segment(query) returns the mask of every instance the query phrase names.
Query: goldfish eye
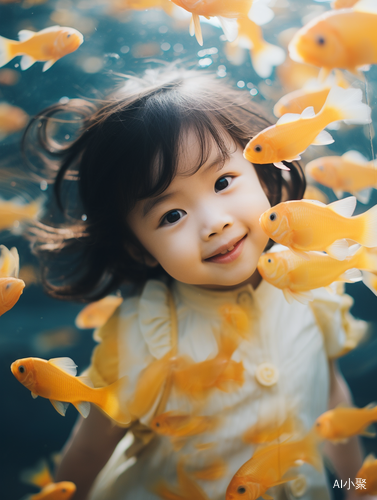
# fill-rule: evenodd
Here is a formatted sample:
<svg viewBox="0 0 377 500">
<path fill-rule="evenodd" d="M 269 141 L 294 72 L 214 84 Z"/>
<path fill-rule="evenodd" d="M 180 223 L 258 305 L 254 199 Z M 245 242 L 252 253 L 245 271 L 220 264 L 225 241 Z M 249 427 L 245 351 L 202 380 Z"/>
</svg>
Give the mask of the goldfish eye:
<svg viewBox="0 0 377 500">
<path fill-rule="evenodd" d="M 240 486 L 237 488 L 237 492 L 240 494 L 244 494 L 246 492 L 246 488 L 244 486 Z"/>
<path fill-rule="evenodd" d="M 321 423 L 320 425 L 320 422 L 317 422 L 316 425 L 318 427 L 320 427 Z"/>
<path fill-rule="evenodd" d="M 61 491 L 63 493 L 65 493 L 67 491 L 66 488 L 62 488 Z"/>
<path fill-rule="evenodd" d="M 18 368 L 18 369 L 20 373 L 24 373 L 26 371 L 24 366 L 22 365 L 21 364 Z"/>
<path fill-rule="evenodd" d="M 275 212 L 274 212 L 270 214 L 269 219 L 272 221 L 276 220 L 277 216 Z"/>
<path fill-rule="evenodd" d="M 318 45 L 325 45 L 326 41 L 324 37 L 320 36 L 318 36 L 316 40 Z"/>
<path fill-rule="evenodd" d="M 261 152 L 262 150 L 262 146 L 258 145 L 257 144 L 254 148 L 254 151 L 257 152 Z"/>
<path fill-rule="evenodd" d="M 71 36 L 71 34 L 67 34 L 67 38 L 70 38 Z"/>
<path fill-rule="evenodd" d="M 160 427 L 160 423 L 158 422 L 156 422 L 156 427 Z"/>
<path fill-rule="evenodd" d="M 318 168 L 320 171 L 323 171 L 324 169 L 323 165 L 319 165 Z"/>
<path fill-rule="evenodd" d="M 269 263 L 273 262 L 272 261 L 269 257 L 268 262 Z"/>
</svg>

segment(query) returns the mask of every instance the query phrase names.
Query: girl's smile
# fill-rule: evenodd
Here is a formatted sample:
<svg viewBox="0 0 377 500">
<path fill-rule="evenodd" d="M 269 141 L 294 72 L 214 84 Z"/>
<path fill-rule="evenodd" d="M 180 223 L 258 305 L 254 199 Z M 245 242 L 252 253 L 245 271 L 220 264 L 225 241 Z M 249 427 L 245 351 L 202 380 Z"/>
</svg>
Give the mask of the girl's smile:
<svg viewBox="0 0 377 500">
<path fill-rule="evenodd" d="M 242 146 L 236 146 L 229 141 L 229 155 L 224 163 L 213 141 L 207 161 L 195 172 L 195 166 L 200 155 L 197 137 L 194 132 L 189 132 L 180 152 L 177 174 L 164 192 L 154 197 L 140 200 L 127 218 L 128 224 L 148 254 L 150 263 L 155 262 L 160 264 L 170 276 L 181 282 L 213 288 L 227 288 L 237 286 L 246 282 L 258 283 L 256 269 L 258 260 L 267 243 L 268 239 L 259 224 L 259 217 L 270 205 L 252 164 L 243 157 Z"/>
</svg>

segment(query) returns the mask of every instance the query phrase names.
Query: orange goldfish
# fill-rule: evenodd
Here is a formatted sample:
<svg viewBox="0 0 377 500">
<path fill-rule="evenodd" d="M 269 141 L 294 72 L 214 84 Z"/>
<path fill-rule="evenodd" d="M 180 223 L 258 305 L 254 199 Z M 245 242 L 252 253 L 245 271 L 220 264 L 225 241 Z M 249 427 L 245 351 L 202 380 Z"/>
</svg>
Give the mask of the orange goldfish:
<svg viewBox="0 0 377 500">
<path fill-rule="evenodd" d="M 26 483 L 39 487 L 42 491 L 28 497 L 29 500 L 68 500 L 72 497 L 76 490 L 75 484 L 69 481 L 63 481 L 58 483 L 54 483 L 51 473 L 45 460 L 41 460 L 33 469 L 25 470 L 21 475 L 21 480 Z"/>
<path fill-rule="evenodd" d="M 274 253 L 270 252 L 261 256 L 258 262 L 258 269 L 263 278 L 272 285 L 282 290 L 288 303 L 295 299 L 305 304 L 312 300 L 311 290 L 322 287 L 327 287 L 335 281 L 354 282 L 362 280 L 376 295 L 377 293 L 370 285 L 359 269 L 371 272 L 377 272 L 377 254 L 375 250 L 361 247 L 352 255 L 341 261 L 332 258 L 321 252 L 309 252 L 303 257 L 293 253 L 289 250 Z"/>
<path fill-rule="evenodd" d="M 237 333 L 243 337 L 243 338 L 247 338 L 247 334 L 249 327 L 249 320 L 248 316 L 244 310 L 238 305 L 229 303 L 222 306 L 219 311 L 224 321 L 222 328 L 231 327 L 233 331 Z M 229 334 L 233 334 L 230 331 Z"/>
<path fill-rule="evenodd" d="M 56 358 L 48 360 L 37 358 L 25 358 L 12 362 L 11 371 L 18 381 L 31 391 L 33 398 L 40 396 L 49 399 L 57 412 L 64 416 L 69 403 L 73 404 L 84 418 L 88 416 L 91 402 L 96 405 L 119 425 L 128 425 L 131 420 L 130 414 L 121 402 L 126 380 L 125 376 L 111 385 L 101 388 L 93 388 L 86 385 L 80 377 L 76 377 L 76 364 L 69 358 Z"/>
<path fill-rule="evenodd" d="M 309 184 L 307 184 L 303 198 L 304 199 L 312 200 L 316 200 L 321 202 L 325 204 L 329 204 L 329 200 L 325 193 L 313 185 Z"/>
<path fill-rule="evenodd" d="M 274 66 L 281 64 L 285 58 L 285 53 L 282 48 L 266 42 L 263 37 L 262 28 L 247 17 L 238 19 L 238 34 L 239 36 L 236 42 L 241 46 L 249 50 L 253 68 L 260 77 L 265 78 L 269 77 L 271 74 Z"/>
<path fill-rule="evenodd" d="M 10 310 L 17 302 L 19 298 L 23 291 L 25 284 L 22 280 L 12 277 L 0 277 L 0 316 Z"/>
<path fill-rule="evenodd" d="M 236 362 L 230 359 L 233 353 L 241 340 L 234 335 L 227 335 L 221 334 L 218 342 L 218 352 L 215 357 L 201 362 L 195 363 L 189 358 L 181 358 L 180 362 L 174 371 L 173 376 L 174 383 L 178 390 L 195 398 L 202 398 L 206 395 L 208 391 L 216 387 L 226 392 L 230 391 L 233 382 L 242 387 L 244 380 L 243 374 L 244 368 L 242 362 Z"/>
<path fill-rule="evenodd" d="M 319 416 L 316 421 L 314 427 L 319 436 L 333 442 L 344 442 L 354 435 L 361 435 L 370 437 L 374 437 L 377 433 L 366 430 L 373 422 L 377 422 L 377 406 L 370 404 L 364 408 L 338 407 L 328 411 Z"/>
<path fill-rule="evenodd" d="M 310 80 L 318 77 L 319 70 L 313 66 L 296 62 L 291 59 L 290 57 L 286 57 L 285 61 L 280 65 L 276 69 L 276 74 L 283 88 L 289 91 L 300 89 Z"/>
<path fill-rule="evenodd" d="M 334 68 L 345 69 L 359 76 L 359 69 L 366 66 L 377 62 L 377 39 L 376 35 L 377 25 L 377 8 L 374 0 L 361 0 L 352 8 L 329 11 L 313 19 L 296 33 L 289 44 L 288 48 L 290 56 L 295 61 L 308 63 L 322 68 L 322 76 L 323 80 Z"/>
<path fill-rule="evenodd" d="M 316 181 L 323 185 L 332 189 L 338 198 L 342 197 L 344 192 L 352 193 L 361 203 L 368 203 L 372 192 L 372 188 L 377 188 L 377 161 L 368 161 L 362 154 L 356 151 L 349 151 L 341 156 L 334 156 L 322 157 L 312 161 L 306 165 L 306 173 Z"/>
<path fill-rule="evenodd" d="M 377 460 L 372 453 L 366 457 L 360 470 L 357 472 L 356 477 L 362 479 L 364 483 L 364 488 L 359 488 L 354 492 L 360 495 L 377 495 Z"/>
<path fill-rule="evenodd" d="M 369 106 L 362 102 L 362 90 L 353 88 L 345 89 L 337 86 L 332 87 L 320 112 L 315 114 L 312 107 L 308 107 L 300 114 L 288 113 L 282 116 L 276 124 L 263 130 L 250 140 L 244 151 L 244 157 L 252 163 L 261 164 L 272 163 L 279 168 L 289 170 L 282 162 L 284 160 L 289 162 L 301 159 L 300 155 L 310 145 L 325 145 L 334 142 L 330 134 L 323 129 L 331 123 L 344 120 L 348 123 L 356 123 L 363 124 L 371 122 L 371 110 Z"/>
<path fill-rule="evenodd" d="M 20 41 L 10 40 L 0 36 L 0 68 L 17 56 L 23 56 L 20 63 L 21 70 L 25 70 L 32 66 L 36 61 L 46 61 L 42 70 L 43 72 L 47 70 L 58 60 L 64 56 L 75 51 L 83 42 L 83 35 L 77 30 L 68 27 L 52 26 L 37 32 L 26 30 L 21 30 L 18 34 Z"/>
<path fill-rule="evenodd" d="M 20 222 L 27 221 L 33 219 L 37 216 L 41 209 L 42 205 L 42 198 L 30 202 L 32 203 L 25 204 L 20 204 L 16 199 L 10 200 L 0 200 L 0 231 L 3 230 L 17 228 Z"/>
<path fill-rule="evenodd" d="M 115 11 L 119 11 L 127 9 L 138 10 L 156 9 L 160 8 L 164 10 L 168 14 L 172 14 L 174 6 L 170 0 L 117 0 L 111 6 Z"/>
<path fill-rule="evenodd" d="M 341 9 L 353 7 L 359 0 L 335 0 L 335 1 L 331 3 L 331 7 L 334 9 Z"/>
<path fill-rule="evenodd" d="M 19 257 L 17 249 L 13 247 L 9 250 L 4 245 L 0 245 L 0 277 L 13 277 L 18 278 L 19 272 Z"/>
<path fill-rule="evenodd" d="M 25 127 L 28 122 L 29 117 L 21 108 L 11 105 L 3 101 L 0 105 L 0 138 L 3 138 L 13 133 L 21 130 Z"/>
<path fill-rule="evenodd" d="M 262 423 L 258 423 L 249 428 L 242 436 L 244 441 L 248 443 L 257 444 L 269 443 L 280 438 L 285 434 L 292 435 L 297 429 L 297 421 L 292 415 L 288 415 L 283 421 L 275 422 L 271 419 L 267 420 Z"/>
<path fill-rule="evenodd" d="M 98 328 L 104 325 L 117 308 L 124 300 L 120 297 L 110 295 L 88 305 L 77 315 L 75 322 L 76 326 L 81 329 L 94 328 Z"/>
<path fill-rule="evenodd" d="M 213 481 L 219 479 L 225 475 L 227 468 L 226 463 L 221 459 L 217 459 L 208 465 L 199 470 L 194 471 L 192 474 L 197 479 L 209 481 Z"/>
<path fill-rule="evenodd" d="M 170 500 L 209 500 L 208 496 L 205 493 L 200 487 L 184 469 L 182 460 L 180 460 L 177 465 L 178 487 L 171 487 L 164 481 L 158 482 L 153 489 L 156 494 L 163 499 Z"/>
<path fill-rule="evenodd" d="M 180 414 L 174 411 L 169 411 L 155 417 L 152 421 L 151 426 L 157 433 L 175 438 L 184 438 L 213 430 L 218 424 L 219 419 L 215 417 L 201 416 L 185 414 Z"/>
<path fill-rule="evenodd" d="M 265 492 L 271 487 L 288 481 L 295 478 L 286 474 L 291 468 L 296 467 L 299 462 L 302 461 L 310 464 L 318 470 L 322 470 L 322 462 L 317 449 L 318 438 L 313 433 L 309 433 L 306 437 L 298 441 L 291 441 L 287 440 L 282 443 L 272 444 L 257 450 L 252 457 L 236 472 L 228 486 L 226 493 L 226 500 L 234 500 L 239 499 L 256 500 L 261 497 L 267 500 L 273 498 Z"/>
<path fill-rule="evenodd" d="M 280 203 L 263 213 L 260 218 L 260 224 L 265 233 L 275 241 L 289 248 L 299 254 L 311 250 L 325 251 L 333 258 L 342 260 L 348 255 L 349 245 L 346 239 L 352 240 L 366 247 L 377 247 L 377 205 L 357 216 L 351 217 L 356 205 L 356 197 L 349 197 L 326 205 L 314 200 L 296 200 Z"/>
<path fill-rule="evenodd" d="M 189 0 L 171 0 L 176 4 L 192 14 L 190 26 L 190 34 L 195 35 L 197 40 L 200 45 L 203 45 L 203 41 L 200 24 L 199 16 L 201 15 L 207 17 L 217 17 L 223 29 L 228 41 L 234 41 L 237 36 L 237 24 L 230 21 L 237 18 L 246 16 L 250 10 L 253 0 L 201 0 L 197 1 Z"/>
</svg>

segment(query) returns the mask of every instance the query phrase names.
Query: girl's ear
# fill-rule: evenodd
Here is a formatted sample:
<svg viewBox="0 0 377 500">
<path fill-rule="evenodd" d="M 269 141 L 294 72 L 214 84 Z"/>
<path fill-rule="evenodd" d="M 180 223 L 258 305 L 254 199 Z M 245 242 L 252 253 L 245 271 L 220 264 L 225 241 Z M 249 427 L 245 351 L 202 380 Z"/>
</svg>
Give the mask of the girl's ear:
<svg viewBox="0 0 377 500">
<path fill-rule="evenodd" d="M 142 247 L 131 243 L 126 244 L 126 249 L 132 259 L 136 261 L 149 267 L 154 267 L 158 266 L 158 261 L 148 252 Z"/>
</svg>

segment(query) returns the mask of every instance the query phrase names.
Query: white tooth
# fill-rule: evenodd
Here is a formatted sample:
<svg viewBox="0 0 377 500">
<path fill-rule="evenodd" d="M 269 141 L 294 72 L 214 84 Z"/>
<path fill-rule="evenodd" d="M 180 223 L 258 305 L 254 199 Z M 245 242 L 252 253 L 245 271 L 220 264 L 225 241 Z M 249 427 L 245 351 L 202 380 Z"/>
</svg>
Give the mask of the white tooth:
<svg viewBox="0 0 377 500">
<path fill-rule="evenodd" d="M 222 255 L 227 253 L 228 251 L 229 250 L 224 250 L 226 251 L 221 252 Z"/>
<path fill-rule="evenodd" d="M 229 248 L 228 251 L 228 252 L 233 250 L 234 248 L 234 246 L 233 246 Z"/>
</svg>

